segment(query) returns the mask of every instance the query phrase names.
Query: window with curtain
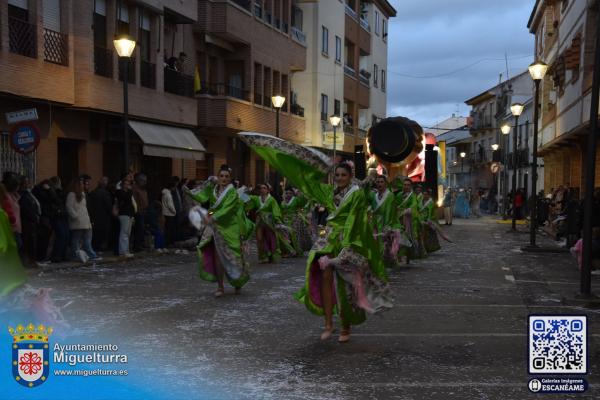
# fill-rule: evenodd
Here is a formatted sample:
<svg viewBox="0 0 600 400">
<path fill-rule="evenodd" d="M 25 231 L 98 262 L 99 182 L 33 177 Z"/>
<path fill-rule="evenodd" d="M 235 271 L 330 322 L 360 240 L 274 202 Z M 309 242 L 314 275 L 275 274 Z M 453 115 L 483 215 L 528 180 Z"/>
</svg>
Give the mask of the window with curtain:
<svg viewBox="0 0 600 400">
<path fill-rule="evenodd" d="M 322 53 L 324 54 L 328 54 L 328 27 L 327 29 L 324 25 L 322 28 Z"/>
</svg>

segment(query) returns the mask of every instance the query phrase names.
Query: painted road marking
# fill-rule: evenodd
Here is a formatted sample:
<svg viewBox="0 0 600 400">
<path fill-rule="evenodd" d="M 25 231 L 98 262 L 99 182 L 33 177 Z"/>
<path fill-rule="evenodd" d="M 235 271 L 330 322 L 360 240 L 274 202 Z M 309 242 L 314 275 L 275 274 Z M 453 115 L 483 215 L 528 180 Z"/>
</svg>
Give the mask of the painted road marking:
<svg viewBox="0 0 600 400">
<path fill-rule="evenodd" d="M 514 283 L 515 281 L 515 279 L 513 275 L 505 275 L 505 278 L 506 280 Z"/>
</svg>

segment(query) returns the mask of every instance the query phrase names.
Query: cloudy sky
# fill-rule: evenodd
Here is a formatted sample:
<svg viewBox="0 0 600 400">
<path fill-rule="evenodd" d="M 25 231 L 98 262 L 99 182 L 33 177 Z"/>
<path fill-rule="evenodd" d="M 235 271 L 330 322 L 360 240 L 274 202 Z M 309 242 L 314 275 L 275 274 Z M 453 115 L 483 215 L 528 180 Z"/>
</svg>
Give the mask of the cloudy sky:
<svg viewBox="0 0 600 400">
<path fill-rule="evenodd" d="M 388 116 L 401 115 L 415 120 L 424 126 L 430 126 L 449 117 L 458 111 L 463 116 L 468 115 L 469 109 L 463 102 L 498 83 L 501 72 L 506 79 L 505 53 L 508 58 L 508 74 L 514 76 L 525 69 L 532 61 L 534 36 L 528 32 L 526 25 L 536 0 L 390 0 L 397 11 L 397 17 L 391 19 L 390 26 L 388 73 Z"/>
</svg>

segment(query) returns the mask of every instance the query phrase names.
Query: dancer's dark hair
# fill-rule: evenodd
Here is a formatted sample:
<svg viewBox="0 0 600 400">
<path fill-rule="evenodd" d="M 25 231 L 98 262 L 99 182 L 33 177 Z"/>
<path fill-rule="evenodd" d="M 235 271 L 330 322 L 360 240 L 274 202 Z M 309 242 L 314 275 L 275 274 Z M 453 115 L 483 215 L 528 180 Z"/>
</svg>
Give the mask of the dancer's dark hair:
<svg viewBox="0 0 600 400">
<path fill-rule="evenodd" d="M 347 162 L 343 161 L 336 166 L 336 170 L 339 168 L 341 168 L 347 171 L 349 175 L 353 175 L 352 167 Z"/>
</svg>

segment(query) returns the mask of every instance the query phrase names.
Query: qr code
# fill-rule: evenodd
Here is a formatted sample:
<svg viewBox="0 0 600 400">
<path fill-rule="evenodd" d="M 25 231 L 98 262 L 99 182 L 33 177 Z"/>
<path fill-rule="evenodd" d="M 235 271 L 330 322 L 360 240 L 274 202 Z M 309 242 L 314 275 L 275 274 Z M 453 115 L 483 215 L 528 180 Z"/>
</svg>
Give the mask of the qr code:
<svg viewBox="0 0 600 400">
<path fill-rule="evenodd" d="M 587 374 L 587 320 L 586 316 L 529 316 L 529 374 L 543 374 L 547 373 L 560 374 Z"/>
</svg>

